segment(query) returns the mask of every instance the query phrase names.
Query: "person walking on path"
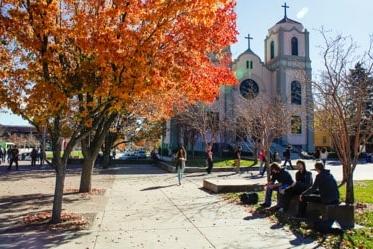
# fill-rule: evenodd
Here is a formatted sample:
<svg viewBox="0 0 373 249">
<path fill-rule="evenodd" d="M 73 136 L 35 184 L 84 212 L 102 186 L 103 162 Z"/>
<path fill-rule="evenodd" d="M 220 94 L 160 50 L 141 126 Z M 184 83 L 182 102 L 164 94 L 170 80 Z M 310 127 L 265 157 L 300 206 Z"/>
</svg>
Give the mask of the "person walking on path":
<svg viewBox="0 0 373 249">
<path fill-rule="evenodd" d="M 36 162 L 38 154 L 37 150 L 34 148 L 33 148 L 30 154 L 31 160 L 31 166 L 36 166 Z"/>
<path fill-rule="evenodd" d="M 284 162 L 283 167 L 287 168 L 286 167 L 287 162 L 289 162 L 290 166 L 290 169 L 294 170 L 292 169 L 294 169 L 292 165 L 291 158 L 291 153 L 290 148 L 292 147 L 288 146 L 286 150 L 285 150 L 283 154 L 285 162 L 284 160 Z"/>
<path fill-rule="evenodd" d="M 12 165 L 13 165 L 14 162 L 16 166 L 16 170 L 18 170 L 19 165 L 18 164 L 19 151 L 17 147 L 18 146 L 14 146 L 11 150 L 11 157 L 9 165 L 8 170 L 11 170 Z"/>
<path fill-rule="evenodd" d="M 234 161 L 236 172 L 237 174 L 240 173 L 240 169 L 241 153 L 241 147 L 239 146 L 237 146 L 235 151 L 234 156 L 235 160 Z"/>
<path fill-rule="evenodd" d="M 6 150 L 4 147 L 2 150 L 3 153 L 2 162 L 5 163 L 6 155 Z"/>
<path fill-rule="evenodd" d="M 328 156 L 328 151 L 324 148 L 323 147 L 320 153 L 320 158 L 324 165 L 325 167 L 326 163 Z"/>
<path fill-rule="evenodd" d="M 184 147 L 185 146 L 181 146 L 177 152 L 176 155 L 177 161 L 176 166 L 177 170 L 178 182 L 180 186 L 181 184 L 181 180 L 182 180 L 185 168 L 186 160 L 187 156 L 186 151 Z"/>
<path fill-rule="evenodd" d="M 6 153 L 8 163 L 10 163 L 12 155 L 12 146 L 10 145 L 7 150 Z"/>
<path fill-rule="evenodd" d="M 213 168 L 213 157 L 212 146 L 210 145 L 208 145 L 207 152 L 206 151 L 207 163 L 208 167 L 207 168 L 207 173 L 210 174 L 211 174 L 211 172 Z"/>
<path fill-rule="evenodd" d="M 316 161 L 320 160 L 320 150 L 321 149 L 317 148 L 314 154 L 314 157 Z"/>
<path fill-rule="evenodd" d="M 259 170 L 259 176 L 260 174 L 263 178 L 263 176 L 266 170 L 265 164 L 266 162 L 265 152 L 262 148 L 259 152 L 258 157 L 260 163 Z"/>
</svg>

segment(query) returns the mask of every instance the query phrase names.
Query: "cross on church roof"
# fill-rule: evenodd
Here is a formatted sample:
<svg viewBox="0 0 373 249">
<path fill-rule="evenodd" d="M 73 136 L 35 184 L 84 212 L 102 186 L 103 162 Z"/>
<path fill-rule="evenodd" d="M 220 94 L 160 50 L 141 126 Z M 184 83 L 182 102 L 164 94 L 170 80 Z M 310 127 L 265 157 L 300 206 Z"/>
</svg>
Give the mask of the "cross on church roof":
<svg viewBox="0 0 373 249">
<path fill-rule="evenodd" d="M 250 40 L 253 40 L 253 36 L 252 38 L 250 35 L 249 33 L 247 37 L 244 38 L 248 40 L 248 50 L 251 50 L 251 47 Z"/>
<path fill-rule="evenodd" d="M 283 7 L 284 8 L 285 16 L 286 19 L 287 17 L 287 9 L 290 8 L 285 1 L 285 4 L 280 7 Z"/>
</svg>

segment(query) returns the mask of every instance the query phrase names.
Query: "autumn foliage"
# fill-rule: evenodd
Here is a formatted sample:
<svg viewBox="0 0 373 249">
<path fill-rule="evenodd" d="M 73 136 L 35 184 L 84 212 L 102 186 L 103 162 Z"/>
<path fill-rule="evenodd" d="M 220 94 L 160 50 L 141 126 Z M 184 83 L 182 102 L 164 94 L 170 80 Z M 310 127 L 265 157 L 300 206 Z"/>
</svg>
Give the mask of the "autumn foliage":
<svg viewBox="0 0 373 249">
<path fill-rule="evenodd" d="M 133 112 L 138 103 L 145 103 L 152 114 L 157 113 L 160 118 L 171 115 L 175 105 L 179 105 L 197 101 L 212 101 L 218 93 L 220 85 L 234 83 L 235 79 L 228 66 L 229 59 L 224 49 L 235 41 L 236 32 L 234 6 L 235 0 L 186 0 L 182 1 L 162 0 L 58 0 L 1 0 L 0 5 L 0 104 L 23 116 L 38 128 L 46 127 L 52 141 L 53 159 L 57 174 L 55 205 L 53 219 L 58 222 L 61 211 L 62 193 L 67 159 L 74 145 L 89 134 L 90 130 L 98 127 L 112 114 L 124 110 Z M 61 137 L 71 137 L 64 152 L 61 152 Z"/>
</svg>

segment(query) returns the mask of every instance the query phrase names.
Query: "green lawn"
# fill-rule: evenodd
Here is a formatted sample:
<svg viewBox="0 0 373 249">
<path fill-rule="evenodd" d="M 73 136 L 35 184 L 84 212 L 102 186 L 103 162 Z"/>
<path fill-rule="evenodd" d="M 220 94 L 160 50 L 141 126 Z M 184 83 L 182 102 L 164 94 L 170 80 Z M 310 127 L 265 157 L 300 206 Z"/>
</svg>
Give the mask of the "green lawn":
<svg viewBox="0 0 373 249">
<path fill-rule="evenodd" d="M 72 151 L 71 156 L 70 154 L 70 158 L 77 158 L 82 159 L 83 157 L 82 152 L 80 151 Z M 52 151 L 46 151 L 46 155 L 47 159 L 52 159 L 53 155 L 52 156 Z"/>
<path fill-rule="evenodd" d="M 356 223 L 364 227 L 363 228 L 350 231 L 344 234 L 343 239 L 344 245 L 345 243 L 345 248 L 363 248 L 361 249 L 369 248 L 373 248 L 373 180 L 368 181 L 355 181 L 354 187 L 355 195 L 355 199 L 356 203 L 360 203 L 367 204 L 368 208 L 364 210 L 357 210 L 355 216 Z M 345 197 L 345 185 L 340 191 L 341 197 Z"/>
<path fill-rule="evenodd" d="M 234 163 L 234 160 L 232 159 L 215 159 L 214 162 L 214 168 L 228 168 L 233 167 Z M 186 166 L 191 167 L 206 167 L 206 159 L 204 158 L 198 158 L 194 159 L 188 159 L 186 162 Z M 241 167 L 250 167 L 255 165 L 255 162 L 252 160 L 241 160 Z M 176 161 L 174 161 L 173 164 L 174 166 L 176 163 Z"/>
<path fill-rule="evenodd" d="M 354 185 L 355 195 L 355 199 L 357 203 L 366 203 L 373 204 L 373 180 L 369 181 L 355 181 Z M 346 190 L 346 186 L 344 185 L 339 189 L 341 198 L 343 202 L 345 196 Z"/>
</svg>

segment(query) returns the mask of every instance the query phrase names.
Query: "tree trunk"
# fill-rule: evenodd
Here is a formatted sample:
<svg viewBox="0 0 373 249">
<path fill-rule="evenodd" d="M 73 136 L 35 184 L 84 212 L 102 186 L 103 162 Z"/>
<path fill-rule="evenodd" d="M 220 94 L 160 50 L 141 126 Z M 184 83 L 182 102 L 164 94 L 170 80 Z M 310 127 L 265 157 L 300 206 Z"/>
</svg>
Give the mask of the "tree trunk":
<svg viewBox="0 0 373 249">
<path fill-rule="evenodd" d="M 106 145 L 103 151 L 103 158 L 102 162 L 103 164 L 103 168 L 105 169 L 109 168 L 111 160 L 110 159 L 110 146 L 109 149 Z"/>
<path fill-rule="evenodd" d="M 350 172 L 350 173 L 347 179 L 346 186 L 346 198 L 345 200 L 346 204 L 354 204 L 355 201 L 354 196 L 354 189 L 353 176 L 353 172 Z"/>
<path fill-rule="evenodd" d="M 194 142 L 191 143 L 192 157 L 193 161 L 195 158 L 195 153 L 194 146 Z"/>
<path fill-rule="evenodd" d="M 109 132 L 105 137 L 104 143 L 103 158 L 103 168 L 107 169 L 110 166 L 111 160 L 110 154 L 112 147 L 114 144 L 117 138 L 117 134 L 114 134 Z"/>
<path fill-rule="evenodd" d="M 83 162 L 81 178 L 80 182 L 80 186 L 79 193 L 87 193 L 91 191 L 91 186 L 92 174 L 94 166 L 96 159 L 97 156 L 91 155 L 86 157 L 85 157 Z"/>
<path fill-rule="evenodd" d="M 60 223 L 61 221 L 62 204 L 63 198 L 64 185 L 66 172 L 66 165 L 65 165 L 61 162 L 55 162 L 56 169 L 56 180 L 54 197 L 53 204 L 52 216 L 51 223 L 53 224 Z"/>
</svg>

